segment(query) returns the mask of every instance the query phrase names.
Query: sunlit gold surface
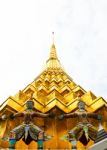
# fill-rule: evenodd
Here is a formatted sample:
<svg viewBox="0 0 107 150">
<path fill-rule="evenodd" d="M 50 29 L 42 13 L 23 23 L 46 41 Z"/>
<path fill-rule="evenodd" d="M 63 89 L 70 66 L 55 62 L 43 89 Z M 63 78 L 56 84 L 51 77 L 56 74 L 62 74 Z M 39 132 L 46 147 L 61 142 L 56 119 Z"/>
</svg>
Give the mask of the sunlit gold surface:
<svg viewBox="0 0 107 150">
<path fill-rule="evenodd" d="M 35 103 L 34 108 L 35 106 L 35 110 L 40 111 L 46 113 L 49 111 L 53 111 L 57 114 L 73 112 L 77 110 L 77 104 L 80 97 L 86 104 L 86 110 L 89 112 L 98 112 L 102 114 L 104 118 L 103 125 L 106 130 L 107 128 L 107 122 L 106 124 L 107 118 L 107 104 L 105 100 L 101 97 L 96 97 L 91 91 L 87 92 L 80 86 L 75 83 L 66 73 L 63 69 L 58 58 L 56 53 L 56 49 L 54 44 L 52 44 L 52 45 L 49 58 L 46 62 L 46 67 L 44 71 L 31 83 L 24 89 L 19 91 L 16 95 L 12 97 L 12 96 L 7 99 L 0 107 L 0 113 L 1 115 L 5 113 L 8 115 L 12 113 L 13 112 L 17 112 L 25 110 L 25 102 L 32 97 Z M 66 134 L 68 130 L 72 129 L 76 124 L 77 123 L 75 119 L 65 119 L 62 121 L 56 120 L 58 119 L 52 119 L 54 120 L 47 118 L 49 119 L 35 119 L 34 121 L 37 125 L 42 127 L 45 131 L 53 136 L 53 139 L 49 141 L 45 142 L 44 147 L 52 149 L 55 148 L 63 149 L 64 148 L 70 148 L 70 143 L 66 141 L 61 141 L 60 138 L 62 135 Z M 7 133 L 16 126 L 17 126 L 22 122 L 22 118 L 20 119 L 11 121 L 13 120 L 4 121 L 0 123 L 0 137 L 6 136 Z M 19 149 L 20 147 L 24 149 L 29 149 L 33 148 L 33 150 L 36 146 L 35 142 L 33 142 L 29 145 L 28 146 L 24 144 L 22 140 L 21 140 L 16 144 L 16 148 Z M 3 147 L 8 147 L 8 142 L 1 140 L 0 142 L 0 146 Z M 78 149 L 84 150 L 85 148 L 79 141 L 78 144 Z M 93 144 L 93 143 L 94 142 L 90 141 L 87 146 L 86 148 Z M 94 126 L 98 127 L 98 122 L 94 122 Z"/>
</svg>

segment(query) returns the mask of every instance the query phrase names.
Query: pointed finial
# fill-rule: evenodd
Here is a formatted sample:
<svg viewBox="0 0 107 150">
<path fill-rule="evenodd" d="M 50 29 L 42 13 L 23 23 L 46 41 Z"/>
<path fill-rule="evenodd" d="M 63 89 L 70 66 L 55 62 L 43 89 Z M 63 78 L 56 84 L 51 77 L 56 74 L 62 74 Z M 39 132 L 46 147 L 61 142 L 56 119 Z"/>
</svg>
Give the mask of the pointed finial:
<svg viewBox="0 0 107 150">
<path fill-rule="evenodd" d="M 54 46 L 54 32 L 52 32 L 52 42 Z"/>
<path fill-rule="evenodd" d="M 52 70 L 50 69 L 55 70 L 62 70 L 62 68 L 59 60 L 57 56 L 56 48 L 54 42 L 54 32 L 52 32 L 52 45 L 51 45 L 49 58 L 46 62 L 46 68 Z"/>
<path fill-rule="evenodd" d="M 55 49 L 54 38 L 54 32 L 52 32 L 52 44 L 50 54 L 50 58 L 52 58 L 57 59 L 56 48 Z"/>
</svg>

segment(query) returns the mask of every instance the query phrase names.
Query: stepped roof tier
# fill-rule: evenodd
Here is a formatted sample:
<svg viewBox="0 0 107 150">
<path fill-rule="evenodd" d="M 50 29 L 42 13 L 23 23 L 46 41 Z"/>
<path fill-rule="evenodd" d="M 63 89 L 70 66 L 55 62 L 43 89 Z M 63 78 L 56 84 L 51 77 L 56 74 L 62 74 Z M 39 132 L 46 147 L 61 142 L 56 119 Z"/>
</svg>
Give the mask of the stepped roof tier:
<svg viewBox="0 0 107 150">
<path fill-rule="evenodd" d="M 107 148 L 107 133 L 101 124 L 100 122 L 98 131 L 94 145 L 91 146 L 91 148 L 90 146 L 88 150 L 99 150 L 97 149 L 106 150 Z"/>
<path fill-rule="evenodd" d="M 76 84 L 72 79 L 64 70 L 62 67 L 57 55 L 56 50 L 56 48 L 54 44 L 53 43 L 51 47 L 49 59 L 46 61 L 46 65 L 45 69 L 35 80 L 22 90 L 21 90 L 14 96 L 10 96 L 0 107 L 0 112 L 3 112 L 3 110 L 7 109 L 15 111 L 24 110 L 25 107 L 24 107 L 26 100 L 30 99 L 32 96 L 35 102 L 35 109 L 40 110 L 38 111 L 46 112 L 56 106 L 63 111 L 67 113 L 73 111 L 77 108 L 77 104 L 80 96 L 82 100 L 86 102 L 87 106 L 87 108 L 86 106 L 87 111 L 93 112 L 97 110 L 103 106 L 107 106 L 107 104 L 105 100 L 101 97 L 96 97 L 91 91 L 87 92 L 79 85 Z"/>
<path fill-rule="evenodd" d="M 103 128 L 101 124 L 100 123 L 97 135 L 95 142 L 96 143 L 100 142 L 105 139 L 107 139 L 107 133 L 104 128 Z"/>
</svg>

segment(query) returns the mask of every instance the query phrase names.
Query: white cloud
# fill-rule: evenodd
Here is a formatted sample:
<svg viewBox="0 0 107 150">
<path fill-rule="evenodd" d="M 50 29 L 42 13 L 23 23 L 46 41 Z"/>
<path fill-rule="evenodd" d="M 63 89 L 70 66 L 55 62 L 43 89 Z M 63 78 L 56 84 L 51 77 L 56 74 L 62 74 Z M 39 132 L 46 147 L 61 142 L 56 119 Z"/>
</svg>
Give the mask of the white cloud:
<svg viewBox="0 0 107 150">
<path fill-rule="evenodd" d="M 107 62 L 106 58 L 107 54 L 107 16 L 107 1 L 105 0 L 45 0 L 31 0 L 33 1 L 25 0 L 4 0 L 0 2 L 0 67 L 1 71 L 0 76 L 0 102 L 3 102 L 8 96 L 13 95 L 19 90 L 22 89 L 34 79 L 41 71 L 46 59 L 48 58 L 49 50 L 51 42 L 51 32 L 55 30 L 55 40 L 58 52 L 58 55 L 65 69 L 74 80 L 84 88 L 87 90 L 92 90 L 96 95 L 100 95 L 107 99 L 106 89 L 107 81 L 107 72 L 106 70 Z"/>
</svg>

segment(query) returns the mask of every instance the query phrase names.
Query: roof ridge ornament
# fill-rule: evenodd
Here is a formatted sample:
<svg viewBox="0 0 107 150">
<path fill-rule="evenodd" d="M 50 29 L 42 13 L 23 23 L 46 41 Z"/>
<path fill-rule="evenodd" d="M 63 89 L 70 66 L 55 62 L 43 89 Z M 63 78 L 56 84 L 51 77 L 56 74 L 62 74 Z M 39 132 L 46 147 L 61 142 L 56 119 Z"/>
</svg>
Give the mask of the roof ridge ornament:
<svg viewBox="0 0 107 150">
<path fill-rule="evenodd" d="M 54 32 L 52 32 L 52 42 L 54 46 Z"/>
<path fill-rule="evenodd" d="M 50 51 L 50 58 L 48 59 L 58 59 L 56 51 L 56 48 L 54 42 L 54 32 L 52 32 L 52 45 Z"/>
</svg>

